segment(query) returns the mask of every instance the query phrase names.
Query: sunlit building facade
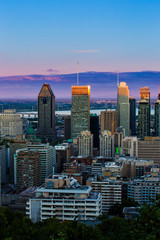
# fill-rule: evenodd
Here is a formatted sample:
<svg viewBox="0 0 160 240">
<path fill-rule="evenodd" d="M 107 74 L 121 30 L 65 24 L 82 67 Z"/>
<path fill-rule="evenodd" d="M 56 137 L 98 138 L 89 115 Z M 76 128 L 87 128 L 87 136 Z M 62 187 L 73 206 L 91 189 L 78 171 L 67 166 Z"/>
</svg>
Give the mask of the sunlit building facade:
<svg viewBox="0 0 160 240">
<path fill-rule="evenodd" d="M 77 138 L 81 131 L 86 131 L 90 130 L 90 86 L 72 86 L 72 101 L 71 118 L 71 122 L 72 138 Z"/>
<path fill-rule="evenodd" d="M 121 82 L 119 86 L 118 87 L 118 103 L 117 107 L 118 115 L 118 126 L 121 126 L 125 128 L 125 135 L 128 136 L 130 135 L 130 113 L 129 96 L 129 90 L 127 84 L 125 82 Z"/>
</svg>

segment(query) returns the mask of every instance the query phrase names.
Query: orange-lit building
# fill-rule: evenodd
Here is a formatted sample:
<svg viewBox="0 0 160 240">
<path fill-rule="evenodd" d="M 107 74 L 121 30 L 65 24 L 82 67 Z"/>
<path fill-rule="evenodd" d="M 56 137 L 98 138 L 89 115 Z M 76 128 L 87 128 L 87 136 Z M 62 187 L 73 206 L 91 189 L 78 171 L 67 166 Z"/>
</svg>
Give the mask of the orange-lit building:
<svg viewBox="0 0 160 240">
<path fill-rule="evenodd" d="M 71 119 L 72 137 L 73 138 L 77 138 L 81 131 L 86 131 L 90 130 L 90 86 L 72 86 L 72 102 Z"/>
</svg>

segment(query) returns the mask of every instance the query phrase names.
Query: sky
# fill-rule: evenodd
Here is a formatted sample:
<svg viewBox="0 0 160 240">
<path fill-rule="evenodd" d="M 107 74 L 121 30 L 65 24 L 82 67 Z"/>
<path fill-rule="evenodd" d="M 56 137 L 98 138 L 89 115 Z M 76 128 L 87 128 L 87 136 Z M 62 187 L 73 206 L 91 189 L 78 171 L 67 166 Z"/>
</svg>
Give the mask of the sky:
<svg viewBox="0 0 160 240">
<path fill-rule="evenodd" d="M 4 0 L 0 0 L 0 76 L 24 75 L 35 74 L 65 74 L 77 72 L 77 61 L 79 61 L 79 72 L 94 71 L 103 71 L 108 72 L 113 71 L 117 71 L 121 72 L 151 70 L 156 71 L 160 71 L 160 33 L 159 29 L 160 23 L 160 0 L 75 0 Z"/>
</svg>

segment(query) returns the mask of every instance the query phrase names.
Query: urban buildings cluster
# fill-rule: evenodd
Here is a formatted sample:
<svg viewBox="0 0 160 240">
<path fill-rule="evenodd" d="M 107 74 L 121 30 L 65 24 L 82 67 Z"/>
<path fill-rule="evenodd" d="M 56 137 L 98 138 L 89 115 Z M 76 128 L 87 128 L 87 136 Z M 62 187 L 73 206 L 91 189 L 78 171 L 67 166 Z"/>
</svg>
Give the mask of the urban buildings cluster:
<svg viewBox="0 0 160 240">
<path fill-rule="evenodd" d="M 72 86 L 72 104 L 71 115 L 64 116 L 64 139 L 61 139 L 61 143 L 56 142 L 55 103 L 55 97 L 49 84 L 43 85 L 38 96 L 38 124 L 36 129 L 33 129 L 32 124 L 28 121 L 23 119 L 20 114 L 11 109 L 0 114 L 0 129 L 1 141 L 0 153 L 1 183 L 5 184 L 5 187 L 1 189 L 1 200 L 2 204 L 15 209 L 21 210 L 35 222 L 44 220 L 49 217 L 54 216 L 61 220 L 94 220 L 103 213 L 105 213 L 118 202 L 121 203 L 123 198 L 131 198 L 136 201 L 141 205 L 145 203 L 152 204 L 156 199 L 157 194 L 160 194 L 160 93 L 155 103 L 154 131 L 151 131 L 150 96 L 149 87 L 144 87 L 140 88 L 140 98 L 138 108 L 138 119 L 136 115 L 136 100 L 129 96 L 129 90 L 126 82 L 122 82 L 118 85 L 117 110 L 106 109 L 105 111 L 101 111 L 100 116 L 94 114 L 90 114 L 90 86 Z M 24 129 L 27 130 L 24 137 Z"/>
</svg>

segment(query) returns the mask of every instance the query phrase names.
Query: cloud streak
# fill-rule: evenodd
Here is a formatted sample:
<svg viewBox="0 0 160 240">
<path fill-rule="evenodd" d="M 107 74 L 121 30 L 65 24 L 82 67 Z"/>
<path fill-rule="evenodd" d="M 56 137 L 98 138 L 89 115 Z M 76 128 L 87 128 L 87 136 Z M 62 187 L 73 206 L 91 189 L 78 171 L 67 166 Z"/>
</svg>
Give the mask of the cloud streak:
<svg viewBox="0 0 160 240">
<path fill-rule="evenodd" d="M 57 73 L 59 71 L 52 69 L 54 68 L 50 68 L 46 70 L 47 72 L 52 73 Z"/>
<path fill-rule="evenodd" d="M 94 49 L 96 50 L 75 50 L 71 52 L 78 53 L 93 53 L 100 52 L 100 50 L 98 49 Z"/>
</svg>

